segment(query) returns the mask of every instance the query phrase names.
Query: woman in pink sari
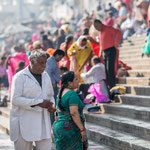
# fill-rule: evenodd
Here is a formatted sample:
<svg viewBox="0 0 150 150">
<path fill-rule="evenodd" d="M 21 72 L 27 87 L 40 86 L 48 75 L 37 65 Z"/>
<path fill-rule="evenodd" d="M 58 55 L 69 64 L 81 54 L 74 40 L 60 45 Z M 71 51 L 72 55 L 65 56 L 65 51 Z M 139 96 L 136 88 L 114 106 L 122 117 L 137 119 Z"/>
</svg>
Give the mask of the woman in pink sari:
<svg viewBox="0 0 150 150">
<path fill-rule="evenodd" d="M 20 47 L 15 46 L 14 49 L 15 50 L 15 54 L 14 55 L 9 57 L 7 62 L 8 66 L 8 77 L 9 85 L 9 89 L 11 89 L 11 85 L 13 76 L 14 76 L 16 71 L 18 67 L 19 62 L 22 61 L 25 63 L 25 67 L 24 68 L 29 65 L 29 60 L 26 54 L 26 53 L 21 52 L 19 48 Z"/>
</svg>

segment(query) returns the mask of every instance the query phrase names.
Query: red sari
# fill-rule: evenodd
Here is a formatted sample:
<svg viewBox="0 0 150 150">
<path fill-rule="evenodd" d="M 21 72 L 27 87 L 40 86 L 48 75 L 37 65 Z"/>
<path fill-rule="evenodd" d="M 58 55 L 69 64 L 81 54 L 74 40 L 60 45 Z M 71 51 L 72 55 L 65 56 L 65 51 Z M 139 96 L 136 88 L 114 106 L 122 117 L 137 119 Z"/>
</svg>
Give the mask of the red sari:
<svg viewBox="0 0 150 150">
<path fill-rule="evenodd" d="M 68 68 L 69 70 L 70 66 L 70 61 L 68 57 L 69 56 L 64 56 L 59 63 L 59 67 L 63 66 Z M 60 47 L 61 50 L 65 51 L 66 43 L 65 42 L 61 44 Z M 71 44 L 69 44 L 67 48 L 68 50 L 70 48 Z"/>
</svg>

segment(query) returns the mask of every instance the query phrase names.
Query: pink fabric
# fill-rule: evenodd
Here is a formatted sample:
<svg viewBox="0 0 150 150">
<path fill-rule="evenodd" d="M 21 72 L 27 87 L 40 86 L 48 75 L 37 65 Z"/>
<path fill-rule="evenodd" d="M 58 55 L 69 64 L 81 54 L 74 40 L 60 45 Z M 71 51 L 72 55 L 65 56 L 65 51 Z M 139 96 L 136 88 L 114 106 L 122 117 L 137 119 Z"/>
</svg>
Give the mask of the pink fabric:
<svg viewBox="0 0 150 150">
<path fill-rule="evenodd" d="M 123 3 L 125 3 L 127 8 L 127 11 L 131 11 L 131 5 L 130 7 L 131 3 L 132 0 L 123 0 Z"/>
<path fill-rule="evenodd" d="M 24 53 L 18 53 L 14 56 L 11 56 L 8 61 L 8 65 L 9 63 L 8 68 L 8 76 L 9 86 L 11 86 L 12 78 L 15 74 L 16 70 L 17 68 L 18 70 L 18 65 L 20 61 L 24 61 L 25 63 L 25 67 L 29 65 L 29 60 L 26 54 Z"/>
<path fill-rule="evenodd" d="M 34 42 L 39 40 L 38 36 L 34 33 L 32 36 L 32 42 Z"/>
<path fill-rule="evenodd" d="M 108 102 L 111 100 L 105 95 L 101 93 L 103 92 L 100 91 L 102 85 L 98 83 L 94 83 L 96 84 L 93 84 L 89 87 L 88 92 L 95 96 L 96 98 L 95 102 L 97 103 Z"/>
<path fill-rule="evenodd" d="M 113 27 L 114 23 L 114 19 L 113 18 L 109 18 L 103 23 L 106 25 Z"/>
</svg>

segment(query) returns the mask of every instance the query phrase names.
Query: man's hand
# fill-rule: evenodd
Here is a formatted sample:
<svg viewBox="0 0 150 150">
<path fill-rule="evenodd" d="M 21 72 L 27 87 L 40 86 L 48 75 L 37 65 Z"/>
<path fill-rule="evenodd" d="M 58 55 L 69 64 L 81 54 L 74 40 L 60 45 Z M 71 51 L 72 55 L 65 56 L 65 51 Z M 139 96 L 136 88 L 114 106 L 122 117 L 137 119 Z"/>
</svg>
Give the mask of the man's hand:
<svg viewBox="0 0 150 150">
<path fill-rule="evenodd" d="M 45 100 L 41 103 L 36 105 L 41 107 L 44 108 L 49 108 L 53 106 L 53 103 L 49 100 Z"/>
<path fill-rule="evenodd" d="M 99 57 L 102 57 L 103 55 L 101 48 L 99 52 Z"/>
<path fill-rule="evenodd" d="M 115 45 L 115 48 L 118 49 L 118 45 Z"/>
<path fill-rule="evenodd" d="M 92 42 L 96 44 L 97 45 L 99 45 L 99 42 L 98 42 L 90 36 L 88 36 L 87 39 L 91 41 L 89 42 Z"/>
<path fill-rule="evenodd" d="M 57 85 L 57 83 L 53 83 L 52 86 L 55 88 Z"/>
</svg>

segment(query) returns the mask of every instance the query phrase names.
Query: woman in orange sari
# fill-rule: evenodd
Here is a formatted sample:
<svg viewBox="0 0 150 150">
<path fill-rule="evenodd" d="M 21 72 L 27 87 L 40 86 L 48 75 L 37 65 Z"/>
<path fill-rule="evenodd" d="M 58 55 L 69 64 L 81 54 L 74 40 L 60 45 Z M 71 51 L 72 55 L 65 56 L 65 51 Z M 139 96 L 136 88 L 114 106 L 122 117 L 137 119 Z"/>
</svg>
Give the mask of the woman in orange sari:
<svg viewBox="0 0 150 150">
<path fill-rule="evenodd" d="M 69 35 L 65 38 L 65 42 L 60 45 L 60 49 L 64 51 L 65 53 L 65 55 L 59 63 L 59 67 L 64 66 L 62 67 L 67 67 L 69 70 L 70 66 L 70 62 L 69 58 L 67 54 L 67 50 L 69 49 L 72 44 L 74 40 L 74 39 L 73 35 Z"/>
<path fill-rule="evenodd" d="M 87 36 L 80 36 L 78 40 L 76 41 L 78 42 L 73 43 L 70 48 L 69 48 L 67 52 L 68 56 L 70 59 L 71 60 L 70 65 L 70 70 L 75 71 L 78 76 L 79 76 L 80 82 L 82 82 L 83 81 L 81 77 L 80 78 L 80 74 L 84 72 L 85 67 L 89 62 L 90 64 L 91 59 L 93 55 L 93 49 L 89 40 L 87 40 Z M 74 68 L 74 70 L 71 69 Z"/>
</svg>

